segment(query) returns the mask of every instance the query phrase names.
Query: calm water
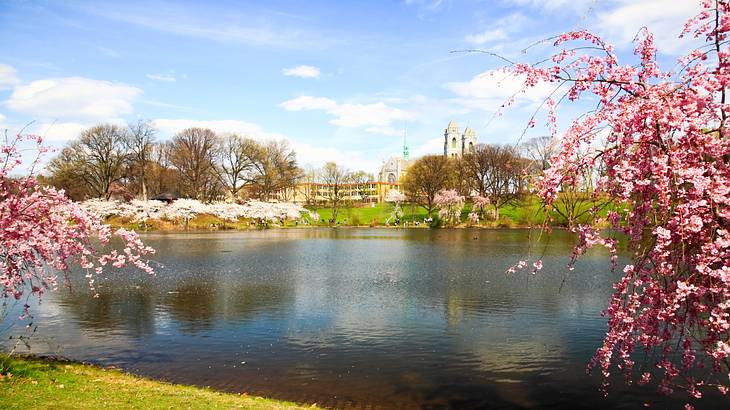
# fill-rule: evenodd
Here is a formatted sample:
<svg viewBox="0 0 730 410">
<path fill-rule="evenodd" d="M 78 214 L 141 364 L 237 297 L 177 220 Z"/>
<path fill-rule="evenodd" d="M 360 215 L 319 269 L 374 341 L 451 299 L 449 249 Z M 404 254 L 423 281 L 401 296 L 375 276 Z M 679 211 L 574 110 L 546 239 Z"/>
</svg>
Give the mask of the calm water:
<svg viewBox="0 0 730 410">
<path fill-rule="evenodd" d="M 101 298 L 90 298 L 82 283 L 71 293 L 65 290 L 48 296 L 35 311 L 39 329 L 32 346 L 35 353 L 50 353 L 106 365 L 115 365 L 136 373 L 165 380 L 336 407 L 375 408 L 531 408 L 535 407 L 636 408 L 649 403 L 654 407 L 678 407 L 685 403 L 656 396 L 652 387 L 626 389 L 618 381 L 606 400 L 597 390 L 599 378 L 586 376 L 585 367 L 606 330 L 600 312 L 607 304 L 613 278 L 606 270 L 607 255 L 599 252 L 588 254 L 559 292 L 563 270 L 574 239 L 564 232 L 555 232 L 548 243 L 534 247 L 545 255 L 546 269 L 539 274 L 505 275 L 504 270 L 529 251 L 526 231 L 339 229 L 311 229 L 221 233 L 149 234 L 144 239 L 158 251 L 154 258 L 163 265 L 154 278 L 127 271 L 114 273 L 102 282 Z M 707 406 L 728 404 L 712 396 L 701 403 Z"/>
</svg>

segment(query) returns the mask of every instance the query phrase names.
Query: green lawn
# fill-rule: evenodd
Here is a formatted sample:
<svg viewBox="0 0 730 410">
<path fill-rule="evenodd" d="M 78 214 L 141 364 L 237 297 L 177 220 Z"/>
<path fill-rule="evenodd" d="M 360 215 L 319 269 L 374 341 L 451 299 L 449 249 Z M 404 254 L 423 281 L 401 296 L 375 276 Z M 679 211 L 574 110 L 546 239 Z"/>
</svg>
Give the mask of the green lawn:
<svg viewBox="0 0 730 410">
<path fill-rule="evenodd" d="M 316 406 L 302 406 L 292 403 L 244 395 L 223 393 L 201 388 L 171 384 L 138 377 L 115 370 L 105 369 L 83 364 L 46 360 L 0 356 L 0 409 L 94 409 L 98 408 L 163 409 L 183 408 L 190 409 L 293 409 L 316 408 Z"/>
<path fill-rule="evenodd" d="M 534 225 L 542 222 L 541 204 L 538 198 L 530 197 L 520 203 L 503 206 L 500 210 L 500 221 L 486 220 L 482 221 L 479 225 L 490 226 L 517 226 Z M 337 222 L 341 225 L 384 225 L 393 210 L 393 204 L 383 203 L 375 206 L 355 207 L 342 207 L 338 212 Z M 423 207 L 413 204 L 405 204 L 401 206 L 404 216 L 400 219 L 408 222 L 423 221 L 427 214 Z M 323 220 L 328 221 L 332 215 L 332 209 L 325 207 L 315 209 Z M 467 203 L 462 211 L 461 218 L 464 222 L 468 221 L 468 215 L 471 211 L 471 204 Z M 436 216 L 437 210 L 433 215 Z"/>
<path fill-rule="evenodd" d="M 498 221 L 485 216 L 478 225 L 486 227 L 517 227 L 534 226 L 542 224 L 545 219 L 542 202 L 536 195 L 530 195 L 521 200 L 501 207 Z M 384 225 L 393 210 L 393 204 L 384 203 L 373 206 L 348 206 L 340 208 L 338 212 L 337 223 L 341 225 L 356 225 L 360 226 L 375 225 Z M 405 204 L 402 208 L 404 215 L 400 220 L 409 222 L 422 221 L 427 215 L 423 208 L 417 205 Z M 332 214 L 332 209 L 328 207 L 320 207 L 316 209 L 320 217 L 320 225 L 327 225 L 326 221 L 330 221 Z M 553 225 L 563 226 L 568 223 L 558 212 L 551 212 Z M 471 204 L 467 203 L 461 212 L 461 222 L 467 224 L 468 216 L 471 211 Z M 579 223 L 587 223 L 590 216 L 587 214 L 578 219 Z M 610 206 L 600 211 L 600 216 L 605 216 Z M 564 205 L 558 200 L 554 205 L 559 208 Z M 493 208 L 488 206 L 487 211 L 493 212 Z M 438 212 L 434 211 L 434 219 Z M 588 207 L 587 202 L 583 207 Z"/>
</svg>

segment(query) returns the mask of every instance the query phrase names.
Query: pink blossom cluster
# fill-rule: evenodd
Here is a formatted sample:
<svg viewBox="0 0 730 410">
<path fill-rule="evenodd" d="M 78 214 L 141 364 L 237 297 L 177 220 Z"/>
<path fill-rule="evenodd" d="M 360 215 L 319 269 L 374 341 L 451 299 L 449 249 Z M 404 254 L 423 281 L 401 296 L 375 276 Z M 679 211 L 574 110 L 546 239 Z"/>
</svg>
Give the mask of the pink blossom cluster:
<svg viewBox="0 0 730 410">
<path fill-rule="evenodd" d="M 406 199 L 405 195 L 399 191 L 395 189 L 392 189 L 387 192 L 385 199 L 386 203 L 387 202 L 399 204 L 405 201 Z"/>
<path fill-rule="evenodd" d="M 63 192 L 50 187 L 40 186 L 33 175 L 11 179 L 10 174 L 24 161 L 18 145 L 32 143 L 37 145 L 39 155 L 30 168 L 35 169 L 41 155 L 49 150 L 42 143 L 42 137 L 27 135 L 18 135 L 13 139 L 0 144 L 2 155 L 0 159 L 0 247 L 2 254 L 0 261 L 0 281 L 3 286 L 2 297 L 19 299 L 28 292 L 40 298 L 46 290 L 55 290 L 58 285 L 58 274 L 65 274 L 73 264 L 80 265 L 86 272 L 86 280 L 93 291 L 95 278 L 103 273 L 108 264 L 116 268 L 132 265 L 150 274 L 154 272 L 144 257 L 155 251 L 143 243 L 135 232 L 119 229 L 113 234 L 121 239 L 124 246 L 121 251 L 113 250 L 105 254 L 99 247 L 108 243 L 113 235 L 109 226 L 101 223 L 99 218 L 67 198 Z M 29 315 L 29 307 L 26 303 L 23 317 Z"/>
<path fill-rule="evenodd" d="M 707 44 L 680 60 L 680 69 L 675 72 L 662 71 L 656 61 L 656 50 L 651 33 L 644 31 L 636 41 L 637 64 L 620 65 L 612 47 L 585 30 L 559 35 L 554 45 L 560 49 L 545 65 L 517 64 L 514 73 L 526 76 L 526 88 L 550 82 L 566 92 L 548 103 L 549 126 L 557 133 L 556 101 L 576 100 L 588 92 L 599 102 L 597 109 L 572 122 L 563 137 L 560 152 L 551 159 L 551 167 L 540 182 L 539 192 L 549 209 L 561 188 L 575 183 L 573 176 L 601 170 L 595 192 L 614 199 L 615 209 L 607 214 L 608 231 L 585 225 L 577 228 L 580 238 L 571 258 L 570 269 L 585 250 L 596 245 L 608 248 L 612 256 L 611 269 L 618 272 L 616 232 L 626 235 L 632 262 L 625 266 L 605 314 L 609 327 L 603 344 L 597 351 L 588 369 L 599 368 L 606 381 L 613 366 L 624 372 L 629 383 L 639 373 L 639 384 L 647 383 L 655 376 L 659 390 L 667 394 L 678 388 L 698 399 L 709 386 L 724 394 L 728 391 L 730 370 L 730 135 L 728 119 L 730 107 L 726 94 L 730 81 L 730 53 L 727 34 L 730 29 L 730 2 L 703 0 L 703 13 L 689 20 L 683 32 L 705 40 Z M 608 131 L 606 148 L 584 156 L 575 154 L 591 145 Z"/>
<path fill-rule="evenodd" d="M 464 197 L 460 195 L 456 190 L 440 190 L 434 198 L 434 204 L 440 208 L 439 213 L 439 217 L 445 224 L 458 224 L 461 219 L 461 212 L 464 206 Z"/>
<path fill-rule="evenodd" d="M 472 224 L 478 224 L 481 216 L 483 216 L 485 209 L 490 203 L 489 199 L 478 194 L 474 194 L 472 197 L 472 210 L 469 214 L 469 219 Z"/>
</svg>

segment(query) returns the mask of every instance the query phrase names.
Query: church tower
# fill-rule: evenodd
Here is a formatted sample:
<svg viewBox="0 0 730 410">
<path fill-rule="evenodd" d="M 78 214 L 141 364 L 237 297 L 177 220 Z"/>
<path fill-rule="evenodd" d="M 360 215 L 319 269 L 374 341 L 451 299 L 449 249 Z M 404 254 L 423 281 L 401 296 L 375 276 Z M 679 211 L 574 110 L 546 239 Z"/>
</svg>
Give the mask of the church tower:
<svg viewBox="0 0 730 410">
<path fill-rule="evenodd" d="M 455 121 L 451 120 L 448 125 L 444 132 L 444 156 L 449 157 L 457 157 L 461 156 L 462 144 L 461 137 L 459 134 L 459 129 Z"/>
<path fill-rule="evenodd" d="M 477 143 L 477 137 L 476 133 L 472 128 L 467 126 L 464 131 L 462 138 L 461 155 L 466 155 L 473 152 L 475 150 Z"/>
</svg>

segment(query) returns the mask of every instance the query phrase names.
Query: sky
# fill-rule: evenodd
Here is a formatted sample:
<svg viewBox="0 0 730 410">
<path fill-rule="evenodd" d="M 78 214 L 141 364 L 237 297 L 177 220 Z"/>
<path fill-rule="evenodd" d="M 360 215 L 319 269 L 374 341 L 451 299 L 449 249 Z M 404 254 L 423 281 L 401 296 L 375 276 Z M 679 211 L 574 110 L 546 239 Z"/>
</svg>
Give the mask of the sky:
<svg viewBox="0 0 730 410">
<path fill-rule="evenodd" d="M 159 130 L 158 139 L 165 140 L 189 126 L 208 127 L 219 132 L 234 132 L 261 140 L 284 139 L 291 143 L 301 165 L 315 167 L 332 160 L 350 169 L 375 172 L 388 157 L 401 154 L 405 134 L 412 156 L 443 152 L 443 131 L 450 120 L 474 128 L 483 143 L 516 143 L 521 139 L 548 133 L 541 125 L 521 136 L 530 116 L 552 88 L 544 85 L 518 97 L 514 105 L 500 111 L 501 106 L 521 85 L 520 80 L 504 73 L 505 61 L 491 54 L 464 50 L 488 51 L 521 62 L 537 62 L 550 51 L 549 45 L 534 43 L 569 30 L 588 29 L 614 44 L 622 61 L 632 64 L 633 39 L 643 26 L 654 32 L 663 65 L 669 68 L 690 46 L 690 40 L 676 39 L 686 19 L 699 12 L 699 0 L 536 0 L 270 1 L 142 2 L 0 0 L 0 128 L 12 133 L 22 130 L 44 135 L 49 144 L 60 147 L 91 125 L 106 122 L 123 124 L 141 118 L 151 120 Z M 579 104 L 565 108 L 560 125 L 586 108 Z"/>
</svg>

